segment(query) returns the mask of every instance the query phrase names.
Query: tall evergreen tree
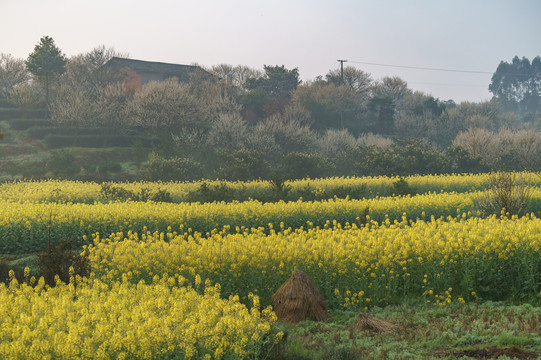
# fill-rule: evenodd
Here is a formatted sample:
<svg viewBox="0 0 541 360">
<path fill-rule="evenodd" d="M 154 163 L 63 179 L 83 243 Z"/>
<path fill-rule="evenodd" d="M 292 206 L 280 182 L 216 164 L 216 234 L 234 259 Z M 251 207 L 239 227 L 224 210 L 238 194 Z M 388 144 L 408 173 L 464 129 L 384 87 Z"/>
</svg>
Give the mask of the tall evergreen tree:
<svg viewBox="0 0 541 360">
<path fill-rule="evenodd" d="M 28 69 L 44 87 L 45 91 L 45 98 L 47 106 L 49 106 L 50 90 L 51 85 L 59 76 L 65 72 L 66 64 L 66 58 L 55 44 L 53 39 L 48 36 L 43 36 L 26 61 L 26 65 Z"/>
</svg>

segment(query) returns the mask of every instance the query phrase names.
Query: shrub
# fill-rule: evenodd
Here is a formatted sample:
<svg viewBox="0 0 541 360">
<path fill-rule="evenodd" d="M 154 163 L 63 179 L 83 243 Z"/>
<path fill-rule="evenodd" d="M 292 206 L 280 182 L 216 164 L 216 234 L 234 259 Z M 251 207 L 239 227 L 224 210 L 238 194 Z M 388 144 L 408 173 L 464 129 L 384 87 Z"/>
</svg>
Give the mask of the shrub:
<svg viewBox="0 0 541 360">
<path fill-rule="evenodd" d="M 511 217 L 512 215 L 523 216 L 528 213 L 528 205 L 531 199 L 531 187 L 523 176 L 517 173 L 507 172 L 497 172 L 490 175 L 489 183 L 490 189 L 487 195 L 479 200 L 479 207 L 482 215 L 486 216 L 494 214 L 498 216 L 504 216 Z"/>
<path fill-rule="evenodd" d="M 392 150 L 396 157 L 395 165 L 397 169 L 397 173 L 403 175 L 448 173 L 450 165 L 448 160 L 444 154 L 423 140 L 408 140 L 406 141 L 402 141 L 392 146 Z"/>
<path fill-rule="evenodd" d="M 271 192 L 272 196 L 275 200 L 276 201 L 281 200 L 285 200 L 290 192 L 291 190 L 291 186 L 287 184 L 284 180 L 276 176 L 274 176 L 270 181 L 271 188 Z"/>
<path fill-rule="evenodd" d="M 162 180 L 163 181 L 184 181 L 197 180 L 202 178 L 202 165 L 199 163 L 190 159 L 186 158 L 175 157 L 167 159 L 163 158 L 155 153 L 151 153 L 149 161 L 142 166 L 141 175 L 146 179 L 152 181 Z"/>
<path fill-rule="evenodd" d="M 13 104 L 14 104 L 21 109 L 27 110 L 34 110 L 41 107 L 45 106 L 44 99 L 45 101 L 43 90 L 42 88 L 34 83 L 22 83 L 15 86 L 10 92 L 10 98 Z M 46 115 L 46 112 L 45 108 L 40 110 L 44 111 Z"/>
<path fill-rule="evenodd" d="M 312 178 L 329 176 L 333 171 L 333 165 L 325 156 L 315 153 L 294 152 L 287 154 L 282 157 L 280 174 L 288 179 L 293 179 Z"/>
<path fill-rule="evenodd" d="M 100 190 L 102 197 L 110 201 L 118 201 L 123 202 L 131 200 L 132 201 L 138 201 L 145 202 L 149 200 L 156 202 L 173 202 L 173 198 L 169 192 L 165 190 L 160 188 L 154 194 L 147 188 L 141 188 L 139 193 L 126 189 L 120 186 L 113 185 L 112 183 L 105 183 L 101 185 L 101 190 Z"/>
<path fill-rule="evenodd" d="M 327 157 L 332 158 L 336 156 L 340 153 L 343 153 L 358 146 L 358 141 L 347 129 L 341 130 L 330 129 L 326 131 L 324 135 L 318 138 L 316 142 L 316 146 L 319 152 Z"/>
<path fill-rule="evenodd" d="M 392 140 L 381 135 L 369 133 L 364 133 L 359 136 L 357 141 L 360 146 L 365 146 L 367 147 L 372 146 L 379 149 L 386 149 L 394 145 Z"/>
<path fill-rule="evenodd" d="M 40 274 L 48 285 L 52 286 L 56 285 L 55 277 L 57 276 L 65 283 L 71 282 L 69 278 L 77 275 L 82 276 L 89 276 L 90 272 L 90 264 L 86 250 L 81 256 L 75 248 L 73 239 L 61 239 L 57 245 L 49 244 L 45 251 L 38 254 L 38 259 Z"/>
<path fill-rule="evenodd" d="M 97 172 L 102 173 L 112 172 L 115 173 L 120 172 L 122 169 L 121 163 L 108 160 L 106 160 L 100 162 L 97 167 Z"/>
<path fill-rule="evenodd" d="M 208 145 L 215 149 L 222 149 L 231 152 L 241 150 L 245 147 L 245 143 L 248 136 L 248 126 L 246 121 L 238 114 L 220 114 L 219 118 L 211 124 L 211 128 L 207 136 Z"/>
<path fill-rule="evenodd" d="M 9 271 L 10 269 L 9 262 L 3 259 L 0 259 L 0 282 L 7 282 L 9 278 Z"/>
<path fill-rule="evenodd" d="M 397 196 L 414 195 L 418 192 L 412 187 L 410 185 L 404 178 L 399 178 L 399 180 L 393 182 L 392 184 L 392 188 L 390 191 L 389 196 Z"/>
<path fill-rule="evenodd" d="M 307 126 L 302 124 L 300 121 L 286 117 L 285 115 L 275 114 L 264 121 L 256 125 L 255 132 L 258 133 L 270 134 L 281 153 L 298 152 L 306 151 L 313 148 L 315 143 L 316 137 L 314 132 Z"/>
<path fill-rule="evenodd" d="M 244 181 L 268 177 L 270 170 L 270 165 L 265 157 L 267 157 L 265 153 L 258 151 L 244 149 L 231 153 L 222 152 L 221 155 L 222 160 L 218 175 L 218 177 L 230 180 L 239 180 Z"/>
<path fill-rule="evenodd" d="M 227 202 L 235 200 L 240 200 L 239 196 L 243 191 L 238 192 L 235 189 L 227 185 L 224 181 L 217 185 L 210 185 L 206 182 L 203 182 L 196 191 L 192 191 L 188 192 L 187 197 L 188 201 L 193 202 L 202 202 L 200 203 L 219 201 L 217 202 L 223 201 Z"/>
<path fill-rule="evenodd" d="M 489 167 L 480 156 L 474 156 L 465 149 L 459 146 L 452 146 L 447 149 L 447 155 L 449 159 L 451 168 L 452 171 L 458 173 L 468 173 L 485 172 L 489 170 Z"/>
</svg>

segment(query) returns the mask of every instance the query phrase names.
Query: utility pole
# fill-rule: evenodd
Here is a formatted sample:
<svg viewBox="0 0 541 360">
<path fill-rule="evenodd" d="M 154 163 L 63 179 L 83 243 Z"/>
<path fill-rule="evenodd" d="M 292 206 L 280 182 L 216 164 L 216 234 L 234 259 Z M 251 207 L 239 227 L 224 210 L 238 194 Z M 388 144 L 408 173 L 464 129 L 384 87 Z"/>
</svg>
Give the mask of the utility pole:
<svg viewBox="0 0 541 360">
<path fill-rule="evenodd" d="M 343 85 L 344 81 L 343 66 L 344 62 L 347 62 L 347 60 L 337 60 L 341 65 L 341 80 Z M 343 120 L 343 110 L 344 109 L 340 108 L 340 125 L 342 129 L 344 129 Z"/>
<path fill-rule="evenodd" d="M 343 67 L 343 63 L 348 61 L 346 60 L 336 60 L 341 63 L 341 78 L 342 82 L 344 82 Z"/>
</svg>

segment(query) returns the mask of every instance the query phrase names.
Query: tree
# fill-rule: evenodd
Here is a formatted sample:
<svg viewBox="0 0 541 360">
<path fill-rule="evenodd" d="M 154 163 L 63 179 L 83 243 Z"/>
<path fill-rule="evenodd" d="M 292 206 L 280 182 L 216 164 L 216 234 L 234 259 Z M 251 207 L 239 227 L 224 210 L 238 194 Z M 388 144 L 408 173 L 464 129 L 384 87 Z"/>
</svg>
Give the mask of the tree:
<svg viewBox="0 0 541 360">
<path fill-rule="evenodd" d="M 299 79 L 298 67 L 291 70 L 286 69 L 284 65 L 280 66 L 274 66 L 264 65 L 265 76 L 257 78 L 251 78 L 247 80 L 246 85 L 248 89 L 255 89 L 259 88 L 263 90 L 272 97 L 289 97 L 292 91 L 294 91 L 301 82 Z"/>
<path fill-rule="evenodd" d="M 0 53 L 0 97 L 7 98 L 12 89 L 18 84 L 26 82 L 29 78 L 29 74 L 26 68 L 25 63 L 23 59 L 18 59 L 14 58 L 11 54 Z"/>
<path fill-rule="evenodd" d="M 499 101 L 504 110 L 515 112 L 523 116 L 528 113 L 535 114 L 541 113 L 541 57 L 537 56 L 531 62 L 524 56 L 521 60 L 516 55 L 510 63 L 501 61 L 492 77 L 491 83 L 489 86 L 489 90 Z"/>
<path fill-rule="evenodd" d="M 35 47 L 33 52 L 29 56 L 26 62 L 26 65 L 29 71 L 42 83 L 45 90 L 45 101 L 47 106 L 49 105 L 50 93 L 50 86 L 59 76 L 65 72 L 66 62 L 66 58 L 55 44 L 53 39 L 48 36 L 43 36 Z"/>
<path fill-rule="evenodd" d="M 145 84 L 140 91 L 136 92 L 127 109 L 134 123 L 133 125 L 154 130 L 159 134 L 174 132 L 184 128 L 200 128 L 209 119 L 202 119 L 201 115 L 202 110 L 197 98 L 192 95 L 188 85 L 180 83 L 175 79 L 169 79 L 160 82 L 154 81 Z"/>
<path fill-rule="evenodd" d="M 83 126 L 118 124 L 118 114 L 111 114 L 110 109 L 112 104 L 109 100 L 113 99 L 121 101 L 124 96 L 120 91 L 106 91 L 107 86 L 113 86 L 110 90 L 118 90 L 113 85 L 117 80 L 110 67 L 103 66 L 113 57 L 127 56 L 117 52 L 112 48 L 101 46 L 95 48 L 88 52 L 74 56 L 67 60 L 65 72 L 60 79 L 56 97 L 49 106 L 52 120 L 58 123 Z M 112 115 L 115 119 L 111 120 L 107 117 Z"/>
<path fill-rule="evenodd" d="M 360 132 L 370 130 L 364 126 L 362 116 L 364 112 L 363 104 L 366 98 L 345 84 L 337 84 L 318 81 L 301 85 L 293 92 L 293 102 L 302 105 L 310 112 L 311 126 L 318 131 L 323 131 L 327 129 L 349 129 L 352 133 L 357 134 Z"/>
<path fill-rule="evenodd" d="M 379 133 L 386 133 L 388 134 L 393 132 L 394 123 L 397 107 L 406 95 L 412 91 L 407 88 L 407 83 L 398 77 L 386 77 L 380 82 L 376 82 L 372 87 L 372 98 L 370 99 L 369 106 L 375 126 L 374 130 Z"/>
<path fill-rule="evenodd" d="M 246 79 L 245 86 L 249 91 L 241 96 L 239 100 L 244 107 L 243 113 L 245 118 L 249 120 L 259 120 L 263 118 L 282 111 L 288 104 L 292 93 L 301 82 L 299 78 L 298 68 L 289 70 L 283 66 L 272 66 L 264 65 L 265 76 L 261 77 Z"/>
<path fill-rule="evenodd" d="M 111 58 L 116 57 L 125 58 L 130 55 L 118 52 L 113 48 L 108 48 L 103 45 L 101 45 L 88 52 L 73 57 L 68 60 L 66 65 L 66 74 L 78 84 L 87 88 L 87 90 L 95 90 L 99 91 L 111 83 L 119 81 L 111 67 L 104 66 Z"/>
<path fill-rule="evenodd" d="M 332 70 L 326 75 L 326 79 L 328 83 L 332 83 L 336 85 L 345 84 L 353 90 L 361 94 L 366 94 L 370 89 L 372 83 L 372 79 L 370 74 L 351 66 L 348 66 L 343 69 L 343 81 L 342 78 L 342 74 L 340 70 Z"/>
</svg>

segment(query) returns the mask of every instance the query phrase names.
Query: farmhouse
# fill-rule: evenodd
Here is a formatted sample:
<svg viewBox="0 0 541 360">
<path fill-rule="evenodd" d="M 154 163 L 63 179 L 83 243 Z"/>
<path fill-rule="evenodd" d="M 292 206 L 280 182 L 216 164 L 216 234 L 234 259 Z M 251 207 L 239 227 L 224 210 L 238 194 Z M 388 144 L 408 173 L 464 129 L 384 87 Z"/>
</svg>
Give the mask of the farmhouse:
<svg viewBox="0 0 541 360">
<path fill-rule="evenodd" d="M 143 85 L 151 81 L 162 81 L 169 78 L 176 78 L 182 82 L 189 82 L 190 76 L 195 73 L 199 72 L 211 76 L 210 74 L 198 66 L 165 63 L 161 62 L 154 62 L 125 58 L 113 57 L 107 62 L 105 66 L 110 67 L 113 73 L 119 80 L 123 80 L 126 87 L 133 90 L 140 90 Z"/>
</svg>

